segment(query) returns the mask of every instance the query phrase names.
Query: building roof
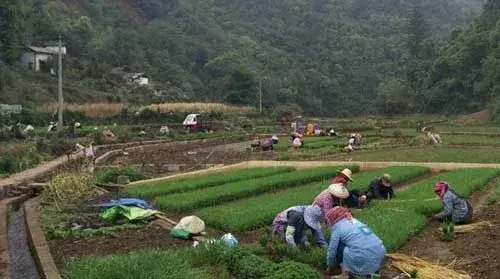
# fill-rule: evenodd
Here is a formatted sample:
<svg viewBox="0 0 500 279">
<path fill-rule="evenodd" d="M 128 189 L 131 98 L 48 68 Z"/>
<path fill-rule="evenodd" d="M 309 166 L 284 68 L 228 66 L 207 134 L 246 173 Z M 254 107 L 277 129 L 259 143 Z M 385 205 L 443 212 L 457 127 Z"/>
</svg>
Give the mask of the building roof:
<svg viewBox="0 0 500 279">
<path fill-rule="evenodd" d="M 31 46 L 27 46 L 26 49 L 36 53 L 50 54 L 54 55 L 58 54 L 58 47 L 41 47 Z M 66 54 L 66 47 L 63 46 L 62 49 L 62 53 L 65 54 Z"/>
<path fill-rule="evenodd" d="M 125 74 L 125 77 L 129 79 L 135 79 L 145 76 L 143 77 L 148 77 L 144 74 L 146 73 L 129 73 Z"/>
</svg>

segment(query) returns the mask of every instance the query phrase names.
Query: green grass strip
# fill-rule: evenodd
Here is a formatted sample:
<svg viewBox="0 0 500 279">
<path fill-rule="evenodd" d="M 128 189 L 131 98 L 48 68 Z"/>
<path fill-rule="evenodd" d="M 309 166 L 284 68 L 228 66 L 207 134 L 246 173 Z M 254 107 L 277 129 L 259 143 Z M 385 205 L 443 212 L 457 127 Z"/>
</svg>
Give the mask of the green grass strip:
<svg viewBox="0 0 500 279">
<path fill-rule="evenodd" d="M 279 174 L 271 176 L 221 185 L 189 192 L 157 197 L 154 204 L 159 208 L 175 212 L 180 212 L 216 205 L 225 202 L 261 194 L 267 192 L 317 181 L 324 181 L 331 178 L 336 174 L 336 170 L 344 167 L 328 167 L 324 168 L 310 169 L 289 173 Z M 360 169 L 356 166 L 348 166 L 354 171 Z"/>
<path fill-rule="evenodd" d="M 102 257 L 89 257 L 71 262 L 63 269 L 62 277 L 69 279 L 118 279 L 131 278 L 154 279 L 190 279 L 194 278 L 207 279 L 218 278 L 213 274 L 210 265 L 196 266 L 195 268 L 190 261 L 192 256 L 190 252 L 186 250 L 174 251 L 147 250 L 127 254 L 106 256 Z"/>
<path fill-rule="evenodd" d="M 496 169 L 463 169 L 439 175 L 413 185 L 409 189 L 399 192 L 394 200 L 388 201 L 375 201 L 371 207 L 359 212 L 355 212 L 356 217 L 366 223 L 383 241 L 386 247 L 389 251 L 393 251 L 405 243 L 411 235 L 415 234 L 425 226 L 427 220 L 426 216 L 439 212 L 442 208 L 442 203 L 435 194 L 433 190 L 433 186 L 437 181 L 442 180 L 447 181 L 455 191 L 462 195 L 467 197 L 474 191 L 482 189 L 486 187 L 489 181 L 499 174 L 500 170 Z"/>
<path fill-rule="evenodd" d="M 257 228 L 270 224 L 277 213 L 293 205 L 308 204 L 312 203 L 316 195 L 328 187 L 328 182 L 321 182 L 307 185 L 287 190 L 288 191 L 257 197 L 242 201 L 212 207 L 197 211 L 195 214 L 204 220 L 208 226 L 231 232 L 240 232 Z M 347 187 L 350 189 L 366 189 L 374 178 L 385 173 L 390 173 L 392 176 L 393 184 L 399 184 L 403 182 L 419 176 L 429 171 L 426 167 L 409 167 L 403 166 L 401 167 L 389 167 L 372 171 L 360 173 L 354 176 L 355 181 Z"/>
<path fill-rule="evenodd" d="M 177 180 L 162 182 L 126 189 L 126 194 L 147 198 L 153 198 L 153 197 L 167 194 L 192 191 L 197 189 L 206 188 L 229 183 L 274 175 L 282 173 L 292 172 L 295 169 L 288 167 L 264 168 L 257 167 L 227 172 L 220 172 L 215 174 L 205 175 L 193 178 L 186 178 Z"/>
</svg>

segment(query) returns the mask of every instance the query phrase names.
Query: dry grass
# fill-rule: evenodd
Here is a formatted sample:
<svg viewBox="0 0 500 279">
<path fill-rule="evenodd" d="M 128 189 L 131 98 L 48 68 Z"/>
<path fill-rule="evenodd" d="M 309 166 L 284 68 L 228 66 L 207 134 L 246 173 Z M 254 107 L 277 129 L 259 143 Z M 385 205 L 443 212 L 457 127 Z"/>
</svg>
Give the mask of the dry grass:
<svg viewBox="0 0 500 279">
<path fill-rule="evenodd" d="M 195 113 L 200 112 L 208 112 L 212 111 L 217 112 L 243 114 L 255 111 L 255 109 L 251 107 L 241 106 L 236 106 L 219 103 L 201 103 L 168 103 L 160 104 L 159 107 L 161 112 L 191 112 Z M 90 117 L 101 117 L 117 115 L 121 112 L 124 105 L 117 103 L 91 103 L 89 104 L 66 104 L 64 108 L 74 111 L 79 111 Z M 57 103 L 52 103 L 44 106 L 43 111 L 54 112 L 57 108 Z M 143 108 L 149 108 L 157 110 L 159 106 L 154 104 Z M 137 107 L 132 107 L 132 109 L 140 109 Z"/>
<path fill-rule="evenodd" d="M 417 278 L 422 279 L 441 279 L 445 278 L 450 279 L 468 279 L 472 278 L 469 275 L 461 273 L 446 267 L 432 264 L 425 261 L 419 258 L 397 253 L 392 254 L 388 254 L 387 257 L 390 261 L 390 265 L 406 273 L 412 273 L 412 271 L 417 271 Z"/>
<path fill-rule="evenodd" d="M 171 111 L 194 112 L 192 113 L 205 111 L 206 112 L 212 111 L 217 112 L 227 112 L 244 114 L 245 113 L 249 113 L 255 111 L 255 108 L 250 107 L 246 106 L 237 106 L 220 103 L 166 103 L 164 104 L 160 104 L 160 111 L 165 112 Z M 158 105 L 150 105 L 151 108 L 157 109 Z"/>
</svg>

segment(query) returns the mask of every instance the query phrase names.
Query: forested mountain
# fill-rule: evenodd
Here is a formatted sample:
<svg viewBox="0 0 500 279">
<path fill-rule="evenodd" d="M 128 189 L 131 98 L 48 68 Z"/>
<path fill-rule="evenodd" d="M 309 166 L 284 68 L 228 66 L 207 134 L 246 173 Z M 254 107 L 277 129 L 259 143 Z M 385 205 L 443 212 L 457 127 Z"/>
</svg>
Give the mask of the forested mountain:
<svg viewBox="0 0 500 279">
<path fill-rule="evenodd" d="M 488 10 L 498 1 L 489 1 L 486 12 L 469 28 L 472 18 L 481 12 L 483 0 L 192 0 L 3 0 L 0 4 L 0 59 L 11 65 L 17 63 L 23 45 L 54 41 L 60 32 L 66 42 L 69 54 L 65 62 L 65 83 L 109 93 L 138 102 L 152 101 L 149 92 L 121 92 L 120 77 L 125 72 L 144 72 L 150 75 L 159 88 L 164 90 L 163 100 L 207 100 L 256 105 L 258 100 L 257 89 L 261 81 L 265 107 L 298 104 L 307 114 L 337 116 L 373 113 L 435 112 L 478 109 L 483 106 L 495 91 L 493 77 L 484 78 L 481 57 L 497 37 L 484 38 L 474 30 L 479 24 L 485 31 L 496 24 Z M 14 66 L 2 66 L 0 61 L 0 100 L 17 101 L 27 98 L 36 101 L 32 91 L 22 87 L 25 75 Z M 69 100 L 86 101 L 93 97 L 77 98 L 83 90 L 76 90 Z M 491 64 L 489 71 L 498 73 Z M 463 27 L 465 31 L 451 31 Z M 483 77 L 476 85 L 479 76 Z"/>
</svg>

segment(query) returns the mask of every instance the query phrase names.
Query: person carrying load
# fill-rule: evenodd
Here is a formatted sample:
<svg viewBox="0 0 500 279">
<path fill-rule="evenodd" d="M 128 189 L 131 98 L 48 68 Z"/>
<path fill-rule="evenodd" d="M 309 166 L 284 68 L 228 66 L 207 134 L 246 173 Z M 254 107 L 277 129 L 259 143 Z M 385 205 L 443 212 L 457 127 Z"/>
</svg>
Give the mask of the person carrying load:
<svg viewBox="0 0 500 279">
<path fill-rule="evenodd" d="M 327 214 L 326 218 L 329 226 L 331 226 L 331 235 L 327 252 L 327 271 L 331 272 L 336 266 L 340 266 L 343 278 L 371 278 L 372 275 L 378 273 L 381 268 L 386 252 L 386 250 L 381 240 L 363 223 L 354 218 L 347 208 L 341 207 L 333 207 Z"/>
<path fill-rule="evenodd" d="M 451 188 L 445 181 L 440 181 L 434 185 L 434 189 L 435 193 L 439 196 L 442 201 L 444 208 L 441 212 L 432 217 L 431 216 L 431 221 L 435 220 L 439 220 L 443 221 L 449 219 L 456 224 L 469 224 L 472 220 L 473 210 L 472 206 L 468 201 L 453 190 Z"/>
<path fill-rule="evenodd" d="M 291 207 L 277 214 L 272 224 L 271 230 L 273 236 L 276 236 L 290 245 L 294 247 L 301 246 L 310 246 L 305 231 L 307 229 L 311 230 L 318 246 L 323 248 L 327 248 L 327 243 L 323 234 L 320 223 L 324 221 L 324 216 L 319 207 L 308 205 L 297 206 Z"/>
</svg>

